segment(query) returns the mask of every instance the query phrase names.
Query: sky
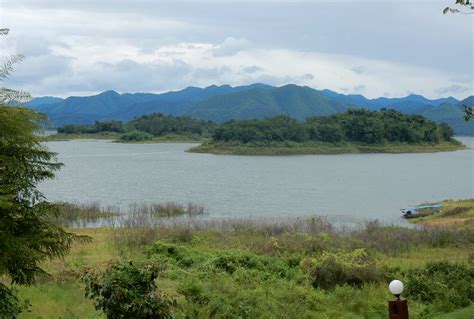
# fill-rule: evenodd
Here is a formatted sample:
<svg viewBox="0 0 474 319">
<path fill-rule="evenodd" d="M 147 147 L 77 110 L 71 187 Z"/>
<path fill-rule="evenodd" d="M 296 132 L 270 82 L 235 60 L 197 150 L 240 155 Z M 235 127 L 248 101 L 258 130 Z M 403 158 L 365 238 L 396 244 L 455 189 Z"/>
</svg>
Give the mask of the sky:
<svg viewBox="0 0 474 319">
<path fill-rule="evenodd" d="M 443 15 L 441 10 L 449 5 L 453 6 L 454 0 L 290 1 L 255 0 L 251 1 L 195 1 L 53 0 L 0 0 L 0 27 L 10 28 L 10 35 L 0 37 L 0 61 L 4 61 L 10 54 L 20 53 L 25 55 L 25 60 L 16 66 L 14 73 L 3 85 L 27 91 L 36 96 L 48 95 L 61 97 L 90 95 L 111 89 L 121 92 L 162 92 L 182 89 L 188 86 L 204 87 L 215 84 L 245 85 L 258 82 L 278 86 L 290 83 L 335 91 L 346 94 L 361 94 L 369 98 L 405 96 L 414 93 L 433 98 L 452 96 L 461 99 L 474 94 L 474 30 L 474 15 L 453 14 Z"/>
</svg>

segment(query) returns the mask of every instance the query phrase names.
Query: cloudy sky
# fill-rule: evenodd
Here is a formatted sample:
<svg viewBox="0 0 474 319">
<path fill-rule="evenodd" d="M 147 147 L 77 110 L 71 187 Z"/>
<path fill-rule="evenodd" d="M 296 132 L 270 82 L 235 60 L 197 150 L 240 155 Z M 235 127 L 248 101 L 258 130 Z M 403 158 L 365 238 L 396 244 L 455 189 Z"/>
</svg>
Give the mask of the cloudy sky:
<svg viewBox="0 0 474 319">
<path fill-rule="evenodd" d="M 14 75 L 6 82 L 7 86 L 28 91 L 36 96 L 49 95 L 59 96 L 88 95 L 110 89 L 120 92 L 159 92 L 182 89 L 187 86 L 207 86 L 213 84 L 239 85 L 260 82 L 275 85 L 294 83 L 321 89 L 326 88 L 343 93 L 358 93 L 372 98 L 381 96 L 394 97 L 417 93 L 433 98 L 452 95 L 460 99 L 473 94 L 473 23 L 474 15 L 443 15 L 441 10 L 455 0 L 329 1 L 274 1 L 264 0 L 242 1 L 193 1 L 81 0 L 0 0 L 0 27 L 11 28 L 10 34 L 0 39 L 2 61 L 8 54 L 23 53 L 26 57 L 25 61 L 17 66 Z"/>
</svg>

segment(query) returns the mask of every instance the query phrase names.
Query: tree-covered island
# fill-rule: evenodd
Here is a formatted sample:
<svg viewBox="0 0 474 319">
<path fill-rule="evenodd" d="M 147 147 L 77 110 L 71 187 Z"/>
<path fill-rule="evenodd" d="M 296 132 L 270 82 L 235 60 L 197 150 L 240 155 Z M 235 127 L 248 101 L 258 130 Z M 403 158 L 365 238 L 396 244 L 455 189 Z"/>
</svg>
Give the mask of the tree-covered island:
<svg viewBox="0 0 474 319">
<path fill-rule="evenodd" d="M 379 153 L 431 152 L 459 150 L 466 146 L 453 138 L 453 130 L 446 124 L 438 124 L 419 115 L 406 115 L 394 110 L 371 111 L 360 109 L 351 109 L 346 112 L 322 117 L 312 117 L 300 122 L 287 116 L 279 116 L 258 120 L 230 121 L 217 126 L 212 133 L 212 140 L 188 151 L 218 154 L 255 155 L 314 154 L 359 153 Z"/>
<path fill-rule="evenodd" d="M 57 134 L 46 136 L 44 140 L 67 140 L 80 138 L 111 139 L 118 142 L 133 143 L 172 142 L 202 142 L 204 139 L 209 138 L 215 124 L 209 121 L 199 120 L 184 116 L 178 116 L 166 115 L 159 113 L 154 113 L 147 115 L 139 116 L 125 123 L 117 120 L 101 121 L 97 121 L 93 124 L 71 124 L 62 126 L 57 128 Z"/>
</svg>

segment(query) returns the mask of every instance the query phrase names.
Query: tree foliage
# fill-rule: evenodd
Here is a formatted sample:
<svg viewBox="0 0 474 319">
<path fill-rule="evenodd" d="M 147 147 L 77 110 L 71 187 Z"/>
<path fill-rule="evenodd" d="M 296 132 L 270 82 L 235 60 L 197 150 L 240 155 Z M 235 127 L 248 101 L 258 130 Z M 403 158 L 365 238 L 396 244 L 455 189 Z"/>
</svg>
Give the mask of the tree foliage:
<svg viewBox="0 0 474 319">
<path fill-rule="evenodd" d="M 114 120 L 101 122 L 97 121 L 92 125 L 69 124 L 58 128 L 58 133 L 73 134 L 112 132 L 124 133 L 141 131 L 154 136 L 160 136 L 168 134 L 195 134 L 200 135 L 209 133 L 213 128 L 215 124 L 209 121 L 205 121 L 191 118 L 184 116 L 178 116 L 166 115 L 159 113 L 152 113 L 154 114 L 145 115 L 138 117 L 130 121 L 125 124 L 121 121 Z"/>
<path fill-rule="evenodd" d="M 287 116 L 278 116 L 261 120 L 235 121 L 229 121 L 215 128 L 213 135 L 214 142 L 229 142 L 267 144 L 289 141 L 296 142 L 317 141 L 330 143 L 353 142 L 366 144 L 403 143 L 417 144 L 422 143 L 438 143 L 444 141 L 451 141 L 453 134 L 452 128 L 445 124 L 437 124 L 419 115 L 406 115 L 394 110 L 371 111 L 360 109 L 353 109 L 343 113 L 338 113 L 330 116 L 309 118 L 304 122 L 299 122 Z"/>
<path fill-rule="evenodd" d="M 52 224 L 47 219 L 57 212 L 53 205 L 45 200 L 44 195 L 36 188 L 39 182 L 52 178 L 62 164 L 55 161 L 55 155 L 39 142 L 39 137 L 35 134 L 39 128 L 39 124 L 45 117 L 33 111 L 23 108 L 7 106 L 0 106 L 0 254 L 0 276 L 8 276 L 14 284 L 32 284 L 36 276 L 44 272 L 40 265 L 42 261 L 57 257 L 63 257 L 69 250 L 73 241 L 79 238 L 83 238 L 67 232 L 60 227 Z M 0 301 L 0 312 L 12 309 L 15 299 L 10 289 L 0 283 L 0 290 L 10 300 L 11 306 Z"/>
<path fill-rule="evenodd" d="M 95 133 L 106 132 L 113 132 L 124 133 L 125 129 L 123 122 L 115 120 L 105 121 L 104 122 L 96 121 L 93 125 L 89 125 L 71 124 L 62 126 L 57 129 L 58 133 L 73 134 Z"/>
<path fill-rule="evenodd" d="M 10 89 L 3 86 L 3 82 L 9 78 L 14 69 L 14 65 L 20 62 L 24 59 L 24 56 L 20 54 L 15 54 L 7 58 L 7 59 L 0 68 L 0 80 L 1 84 L 0 91 L 0 105 L 5 105 L 18 104 L 29 100 L 31 97 L 29 93 L 23 91 Z M 6 28 L 0 28 L 0 35 L 8 35 L 10 29 Z"/>
<path fill-rule="evenodd" d="M 186 116 L 178 116 L 166 115 L 159 113 L 152 113 L 154 114 L 144 115 L 136 118 L 127 123 L 127 126 L 131 129 L 133 129 L 146 132 L 155 136 L 159 136 L 167 134 L 181 134 L 188 133 L 201 135 L 210 131 L 213 126 L 212 122 L 194 119 Z"/>
<path fill-rule="evenodd" d="M 452 13 L 471 14 L 473 14 L 474 12 L 474 6 L 470 0 L 456 0 L 455 3 L 458 7 L 450 7 L 449 6 L 444 8 L 443 10 L 443 14 Z M 463 10 L 458 9 L 459 6 L 459 8 L 465 9 L 469 9 L 472 11 L 468 12 Z"/>
<path fill-rule="evenodd" d="M 117 262 L 109 267 L 103 275 L 99 275 L 92 272 L 87 273 L 83 278 L 86 285 L 86 297 L 95 299 L 95 306 L 98 310 L 102 310 L 108 318 L 164 319 L 165 318 L 172 318 L 171 313 L 172 302 L 164 296 L 159 294 L 154 281 L 157 276 L 157 271 L 153 267 L 143 268 L 138 267 L 129 262 Z"/>
</svg>

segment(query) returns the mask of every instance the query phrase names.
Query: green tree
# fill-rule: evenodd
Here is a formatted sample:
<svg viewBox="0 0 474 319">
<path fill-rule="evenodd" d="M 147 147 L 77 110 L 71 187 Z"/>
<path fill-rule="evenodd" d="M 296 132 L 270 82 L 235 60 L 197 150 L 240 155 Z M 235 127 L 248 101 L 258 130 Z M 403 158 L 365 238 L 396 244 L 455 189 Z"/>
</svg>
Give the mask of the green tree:
<svg viewBox="0 0 474 319">
<path fill-rule="evenodd" d="M 42 115 L 22 107 L 0 106 L 0 258 L 0 276 L 8 276 L 13 284 L 32 284 L 36 276 L 44 272 L 40 265 L 42 261 L 57 257 L 63 257 L 69 250 L 73 241 L 80 238 L 87 239 L 67 232 L 62 228 L 51 223 L 48 219 L 57 213 L 53 204 L 46 201 L 44 196 L 37 188 L 38 182 L 54 177 L 54 172 L 63 165 L 55 161 L 55 155 L 42 145 L 36 131 L 40 128 L 39 123 L 47 119 Z M 0 283 L 0 313 L 8 313 L 12 318 L 21 310 L 17 299 L 11 289 Z"/>
</svg>

